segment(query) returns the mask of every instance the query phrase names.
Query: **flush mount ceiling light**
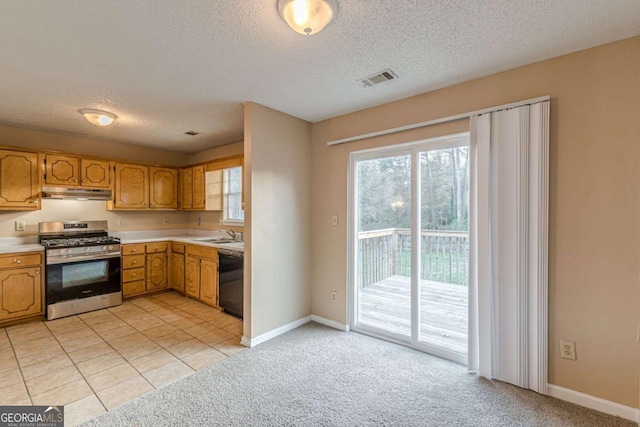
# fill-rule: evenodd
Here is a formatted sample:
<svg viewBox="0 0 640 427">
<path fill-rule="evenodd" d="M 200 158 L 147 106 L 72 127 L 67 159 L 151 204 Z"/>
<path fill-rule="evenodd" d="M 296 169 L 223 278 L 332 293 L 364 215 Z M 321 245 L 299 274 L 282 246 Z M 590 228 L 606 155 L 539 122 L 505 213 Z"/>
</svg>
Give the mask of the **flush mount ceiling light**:
<svg viewBox="0 0 640 427">
<path fill-rule="evenodd" d="M 89 109 L 82 109 L 78 111 L 85 116 L 87 121 L 96 126 L 103 127 L 112 124 L 117 117 L 115 114 L 108 112 L 99 110 Z"/>
<path fill-rule="evenodd" d="M 295 31 L 304 35 L 311 35 L 319 32 L 332 21 L 337 10 L 337 4 L 336 0 L 278 0 L 278 12 L 285 22 Z"/>
</svg>

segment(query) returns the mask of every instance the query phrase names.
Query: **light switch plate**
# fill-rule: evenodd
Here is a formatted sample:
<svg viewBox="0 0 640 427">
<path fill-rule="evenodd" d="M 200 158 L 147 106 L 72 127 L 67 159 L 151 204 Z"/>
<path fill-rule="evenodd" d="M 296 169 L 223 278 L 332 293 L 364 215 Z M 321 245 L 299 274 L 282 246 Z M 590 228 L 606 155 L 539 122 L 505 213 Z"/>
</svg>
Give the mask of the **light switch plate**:
<svg viewBox="0 0 640 427">
<path fill-rule="evenodd" d="M 337 227 L 338 225 L 338 215 L 334 214 L 333 216 L 332 214 L 332 226 Z"/>
<path fill-rule="evenodd" d="M 25 221 L 15 221 L 15 231 L 24 231 L 25 229 Z"/>
</svg>

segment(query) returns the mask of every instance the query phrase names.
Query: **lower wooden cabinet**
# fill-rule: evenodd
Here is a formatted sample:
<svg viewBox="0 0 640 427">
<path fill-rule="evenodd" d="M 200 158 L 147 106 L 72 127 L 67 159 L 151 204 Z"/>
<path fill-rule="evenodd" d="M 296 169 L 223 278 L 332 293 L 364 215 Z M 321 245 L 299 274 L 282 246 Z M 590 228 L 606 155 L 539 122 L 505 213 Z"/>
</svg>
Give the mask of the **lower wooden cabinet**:
<svg viewBox="0 0 640 427">
<path fill-rule="evenodd" d="M 165 242 L 159 243 L 122 245 L 123 291 L 123 297 L 133 296 L 168 288 L 174 289 L 206 304 L 219 309 L 218 302 L 218 256 L 217 249 L 212 247 L 173 242 L 169 244 Z"/>
<path fill-rule="evenodd" d="M 200 301 L 213 307 L 218 308 L 218 257 L 216 248 L 188 244 L 186 247 L 185 268 L 186 294 Z"/>
<path fill-rule="evenodd" d="M 147 256 L 146 265 L 146 290 L 151 291 L 165 289 L 167 286 L 168 276 L 167 278 L 168 268 L 167 255 L 166 251 L 161 253 L 152 253 Z"/>
<path fill-rule="evenodd" d="M 126 297 L 134 296 L 167 288 L 168 280 L 168 254 L 167 250 L 168 246 L 167 242 L 156 242 L 158 243 L 138 244 L 130 244 L 122 246 L 122 280 L 123 296 Z"/>
<path fill-rule="evenodd" d="M 178 243 L 172 243 L 171 248 L 170 275 L 169 286 L 179 292 L 185 293 L 185 245 Z"/>
<path fill-rule="evenodd" d="M 43 292 L 44 286 L 42 258 L 42 253 L 20 253 L 0 256 L 0 323 L 44 314 L 44 296 Z"/>
</svg>

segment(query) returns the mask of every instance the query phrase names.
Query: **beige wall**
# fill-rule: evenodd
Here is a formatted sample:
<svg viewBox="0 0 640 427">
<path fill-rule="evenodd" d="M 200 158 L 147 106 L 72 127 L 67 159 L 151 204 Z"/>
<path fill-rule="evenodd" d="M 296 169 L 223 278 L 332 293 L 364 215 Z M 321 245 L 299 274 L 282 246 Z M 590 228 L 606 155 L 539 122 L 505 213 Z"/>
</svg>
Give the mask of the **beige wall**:
<svg viewBox="0 0 640 427">
<path fill-rule="evenodd" d="M 61 133 L 49 132 L 5 126 L 0 126 L 0 146 L 19 147 L 34 150 L 56 151 L 71 154 L 89 156 L 102 157 L 117 160 L 169 166 L 182 166 L 187 164 L 189 158 L 188 154 L 137 146 L 99 139 L 94 139 Z"/>
<path fill-rule="evenodd" d="M 313 125 L 312 219 L 313 227 L 312 313 L 340 322 L 347 322 L 345 296 L 347 291 L 346 260 L 347 168 L 348 152 L 366 147 L 398 143 L 467 129 L 466 121 L 327 148 L 327 141 L 452 115 L 545 95 L 551 95 L 550 174 L 549 298 L 549 382 L 561 386 L 633 407 L 638 407 L 638 380 L 640 349 L 637 337 L 640 314 L 640 220 L 640 38 L 634 38 L 539 63 L 318 123 Z M 577 362 L 559 358 L 559 339 L 576 340 Z M 330 289 L 339 289 L 340 304 L 330 302 Z M 331 214 L 338 214 L 341 220 L 338 227 L 331 227 Z"/>
<path fill-rule="evenodd" d="M 188 160 L 189 164 L 195 164 L 226 157 L 243 154 L 244 150 L 244 142 L 239 142 L 212 148 L 190 155 Z"/>
<path fill-rule="evenodd" d="M 115 232 L 122 231 L 157 230 L 187 228 L 189 224 L 189 214 L 180 211 L 144 212 L 121 212 L 106 211 L 106 201 L 85 201 L 42 199 L 42 210 L 29 212 L 13 212 L 0 211 L 0 237 L 24 237 L 37 235 L 38 222 L 84 220 L 107 220 L 109 229 Z M 24 221 L 26 226 L 24 232 L 14 232 L 14 221 Z M 119 218 L 125 221 L 125 227 L 117 226 Z M 165 224 L 166 219 L 169 223 Z"/>
<path fill-rule="evenodd" d="M 310 289 L 309 279 L 311 274 L 311 195 L 311 143 L 310 124 L 304 121 L 253 103 L 245 105 L 245 163 L 250 179 L 245 190 L 245 213 L 251 220 L 246 222 L 245 264 L 251 272 L 245 276 L 245 296 L 250 291 L 251 314 L 249 335 L 253 338 L 311 314 Z"/>
</svg>

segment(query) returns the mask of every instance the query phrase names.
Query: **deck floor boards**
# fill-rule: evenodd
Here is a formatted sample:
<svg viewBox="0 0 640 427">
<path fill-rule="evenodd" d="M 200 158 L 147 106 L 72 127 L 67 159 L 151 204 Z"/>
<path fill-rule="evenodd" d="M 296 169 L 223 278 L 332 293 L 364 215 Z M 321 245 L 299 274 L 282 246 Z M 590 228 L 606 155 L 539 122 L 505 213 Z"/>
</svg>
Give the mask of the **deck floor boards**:
<svg viewBox="0 0 640 427">
<path fill-rule="evenodd" d="M 464 286 L 422 280 L 420 301 L 421 313 L 420 331 L 421 341 L 463 354 L 467 354 L 468 302 L 468 288 Z M 396 275 L 368 286 L 359 290 L 359 323 L 410 336 L 410 278 Z"/>
</svg>

